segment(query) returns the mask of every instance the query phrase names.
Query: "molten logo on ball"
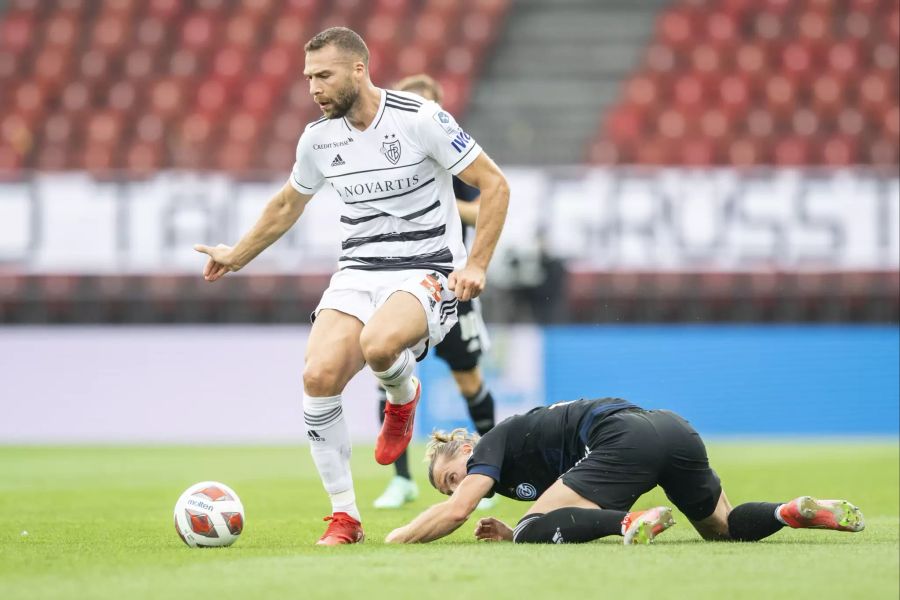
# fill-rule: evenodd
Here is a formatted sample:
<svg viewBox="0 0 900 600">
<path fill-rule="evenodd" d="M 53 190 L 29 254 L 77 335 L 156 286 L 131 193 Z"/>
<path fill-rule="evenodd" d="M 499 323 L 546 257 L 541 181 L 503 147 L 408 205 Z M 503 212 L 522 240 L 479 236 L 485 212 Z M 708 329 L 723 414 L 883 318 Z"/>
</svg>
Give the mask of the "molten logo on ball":
<svg viewBox="0 0 900 600">
<path fill-rule="evenodd" d="M 201 482 L 188 488 L 177 501 L 174 512 L 175 529 L 184 543 L 191 547 L 203 547 L 228 546 L 234 543 L 243 531 L 244 523 L 244 509 L 236 493 L 230 487 L 218 482 Z"/>
</svg>

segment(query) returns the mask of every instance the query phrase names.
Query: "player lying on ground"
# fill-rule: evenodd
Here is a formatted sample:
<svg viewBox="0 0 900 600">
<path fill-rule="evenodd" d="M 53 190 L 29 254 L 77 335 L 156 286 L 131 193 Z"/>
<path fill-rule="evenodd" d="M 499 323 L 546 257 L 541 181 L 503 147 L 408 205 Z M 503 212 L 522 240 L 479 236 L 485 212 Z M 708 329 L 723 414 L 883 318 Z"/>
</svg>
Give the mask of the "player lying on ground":
<svg viewBox="0 0 900 600">
<path fill-rule="evenodd" d="M 390 532 L 387 543 L 428 542 L 450 534 L 465 522 L 481 498 L 492 493 L 535 503 L 514 529 L 494 518 L 481 519 L 474 535 L 481 540 L 527 543 L 581 543 L 612 535 L 623 535 L 626 544 L 646 543 L 674 524 L 670 508 L 660 507 L 638 512 L 628 512 L 639 497 L 659 485 L 705 540 L 758 541 L 785 527 L 861 531 L 864 527 L 863 514 L 845 500 L 816 500 L 806 495 L 784 503 L 753 502 L 732 508 L 708 459 L 705 447 L 698 433 L 680 416 L 667 410 L 644 410 L 624 400 L 607 398 L 564 402 L 506 419 L 482 437 L 458 429 L 448 435 L 435 433 L 428 450 L 431 485 L 451 498 L 428 509 L 407 525 Z"/>
<path fill-rule="evenodd" d="M 483 378 L 479 365 L 481 354 L 489 349 L 489 338 L 482 318 L 479 298 L 466 301 L 460 300 L 457 305 L 458 322 L 434 349 L 434 354 L 446 363 L 450 369 L 477 432 L 482 435 L 494 427 L 494 402 L 491 392 Z M 393 463 L 396 473 L 385 490 L 374 502 L 375 508 L 390 509 L 399 508 L 418 497 L 418 488 L 409 469 L 408 451 L 403 451 Z M 463 243 L 467 243 L 469 229 L 476 226 L 480 201 L 480 191 L 453 175 L 453 188 L 462 227 Z M 404 78 L 393 87 L 397 90 L 416 94 L 427 100 L 441 105 L 443 97 L 442 86 L 427 74 L 419 74 Z M 386 390 L 379 385 L 379 416 L 383 422 L 388 403 Z M 479 504 L 479 510 L 489 510 L 494 504 L 493 498 L 484 498 Z"/>
</svg>

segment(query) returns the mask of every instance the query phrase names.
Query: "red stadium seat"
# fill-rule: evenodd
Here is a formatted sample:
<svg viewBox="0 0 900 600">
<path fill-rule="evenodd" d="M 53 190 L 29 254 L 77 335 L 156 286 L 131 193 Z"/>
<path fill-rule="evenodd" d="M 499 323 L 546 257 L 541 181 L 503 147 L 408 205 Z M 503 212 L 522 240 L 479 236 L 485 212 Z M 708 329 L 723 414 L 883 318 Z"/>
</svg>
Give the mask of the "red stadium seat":
<svg viewBox="0 0 900 600">
<path fill-rule="evenodd" d="M 843 22 L 841 29 L 841 33 L 845 34 L 848 38 L 860 40 L 866 40 L 870 38 L 873 30 L 872 17 L 866 13 L 860 12 L 851 12 Z"/>
<path fill-rule="evenodd" d="M 754 33 L 762 42 L 769 42 L 780 39 L 783 34 L 784 22 L 780 16 L 770 11 L 762 11 L 756 14 L 754 21 Z"/>
<path fill-rule="evenodd" d="M 700 118 L 700 131 L 706 137 L 712 140 L 721 140 L 727 137 L 731 131 L 732 127 L 732 123 L 727 113 L 720 108 L 717 107 L 706 110 Z"/>
<path fill-rule="evenodd" d="M 245 110 L 259 117 L 268 117 L 275 102 L 277 87 L 268 80 L 259 77 L 246 82 L 242 91 L 242 105 Z"/>
<path fill-rule="evenodd" d="M 892 137 L 895 139 L 900 139 L 900 106 L 894 105 L 887 110 L 884 114 L 882 127 L 884 132 L 888 137 Z"/>
<path fill-rule="evenodd" d="M 156 70 L 157 61 L 156 54 L 150 50 L 145 48 L 140 48 L 130 51 L 125 58 L 124 65 L 124 73 L 131 81 L 142 81 L 148 79 Z"/>
<path fill-rule="evenodd" d="M 67 78 L 70 69 L 72 55 L 69 51 L 56 47 L 48 47 L 38 54 L 34 60 L 33 69 L 33 76 L 44 88 L 61 86 Z"/>
<path fill-rule="evenodd" d="M 673 107 L 660 112 L 658 116 L 656 128 L 660 136 L 666 139 L 682 139 L 688 132 L 688 122 L 683 113 Z"/>
<path fill-rule="evenodd" d="M 58 14 L 51 17 L 44 29 L 44 42 L 45 46 L 69 49 L 75 44 L 77 38 L 78 28 L 76 17 L 70 14 Z"/>
<path fill-rule="evenodd" d="M 798 136 L 790 136 L 782 139 L 775 144 L 774 155 L 775 164 L 787 167 L 797 167 L 809 164 L 811 159 L 811 142 L 806 138 Z"/>
<path fill-rule="evenodd" d="M 218 41 L 217 30 L 217 23 L 212 15 L 213 14 L 196 12 L 192 14 L 186 19 L 181 27 L 181 42 L 186 48 L 200 49 L 208 47 L 212 45 L 214 40 Z"/>
<path fill-rule="evenodd" d="M 123 128 L 123 124 L 121 114 L 111 111 L 95 112 L 89 119 L 87 125 L 87 138 L 89 143 L 112 146 L 118 141 L 121 136 Z"/>
<path fill-rule="evenodd" d="M 768 69 L 768 57 L 765 46 L 761 43 L 757 42 L 746 42 L 739 46 L 736 54 L 735 63 L 738 69 L 750 77 L 758 78 Z"/>
<path fill-rule="evenodd" d="M 0 20 L 0 48 L 10 50 L 17 54 L 28 48 L 34 37 L 36 28 L 33 20 L 22 14 L 5 17 L 7 18 Z"/>
<path fill-rule="evenodd" d="M 722 79 L 719 88 L 719 95 L 722 109 L 729 115 L 733 117 L 744 113 L 749 105 L 750 101 L 750 88 L 747 80 L 743 77 L 736 75 L 731 75 Z"/>
<path fill-rule="evenodd" d="M 213 116 L 221 114 L 228 106 L 230 94 L 229 89 L 223 82 L 217 79 L 207 79 L 198 86 L 195 97 L 195 104 L 198 110 Z"/>
<path fill-rule="evenodd" d="M 171 116 L 183 111 L 187 95 L 186 92 L 186 86 L 178 80 L 173 78 L 166 78 L 158 81 L 153 84 L 150 89 L 150 104 L 149 108 L 157 114 L 166 117 Z"/>
<path fill-rule="evenodd" d="M 896 166 L 900 160 L 900 148 L 896 137 L 881 136 L 872 141 L 868 147 L 868 162 L 876 166 L 880 166 L 889 167 L 893 173 L 896 173 Z"/>
<path fill-rule="evenodd" d="M 9 88 L 13 85 L 15 77 L 19 69 L 19 62 L 16 57 L 11 51 L 5 50 L 0 50 L 0 79 L 5 83 L 4 88 L 0 88 L 0 100 L 5 92 L 8 92 Z"/>
<path fill-rule="evenodd" d="M 812 10 L 801 14 L 797 21 L 797 31 L 799 35 L 799 39 L 808 44 L 816 44 L 821 42 L 829 35 L 830 25 L 831 25 L 829 15 L 825 14 L 820 10 Z"/>
<path fill-rule="evenodd" d="M 820 128 L 819 117 L 815 111 L 807 107 L 803 107 L 795 111 L 791 119 L 792 130 L 797 136 L 807 138 L 818 133 Z"/>
<path fill-rule="evenodd" d="M 260 124 L 259 120 L 254 114 L 244 111 L 234 113 L 229 119 L 227 130 L 227 139 L 231 142 L 236 142 L 248 144 L 257 138 L 260 128 Z"/>
<path fill-rule="evenodd" d="M 840 111 L 837 116 L 836 121 L 837 131 L 845 135 L 857 138 L 865 131 L 866 123 L 865 118 L 859 110 L 853 107 L 845 106 Z"/>
<path fill-rule="evenodd" d="M 691 20 L 685 11 L 672 10 L 664 13 L 660 19 L 657 26 L 658 35 L 662 42 L 669 46 L 677 49 L 687 46 L 692 41 L 693 31 Z"/>
<path fill-rule="evenodd" d="M 621 105 L 609 113 L 606 122 L 606 130 L 611 135 L 611 139 L 616 143 L 625 144 L 635 142 L 642 134 L 644 129 L 642 115 L 639 109 L 633 106 L 627 105 Z"/>
<path fill-rule="evenodd" d="M 839 78 L 829 73 L 816 78 L 813 84 L 811 104 L 814 108 L 816 113 L 822 116 L 833 120 L 843 107 L 845 103 L 844 92 L 844 88 Z"/>
<path fill-rule="evenodd" d="M 296 139 L 299 139 L 299 131 L 294 142 L 281 141 L 277 141 L 266 143 L 263 150 L 260 168 L 271 172 L 284 173 L 288 172 L 291 168 L 295 159 Z"/>
<path fill-rule="evenodd" d="M 212 70 L 213 74 L 226 82 L 235 83 L 241 78 L 245 71 L 248 64 L 248 54 L 237 47 L 230 46 L 222 48 L 215 53 L 212 66 Z"/>
<path fill-rule="evenodd" d="M 240 173 L 244 173 L 250 169 L 253 158 L 253 148 L 242 142 L 229 142 L 222 146 L 218 154 L 217 163 L 217 167 L 225 171 Z"/>
<path fill-rule="evenodd" d="M 259 58 L 259 70 L 262 75 L 273 82 L 284 82 L 297 75 L 297 52 L 286 45 L 272 46 L 262 52 Z"/>
<path fill-rule="evenodd" d="M 195 50 L 181 48 L 169 56 L 167 73 L 178 79 L 188 79 L 193 78 L 205 70 L 206 66 L 203 55 Z"/>
<path fill-rule="evenodd" d="M 823 141 L 825 142 L 821 146 L 821 163 L 828 166 L 839 167 L 849 166 L 858 162 L 859 158 L 857 145 L 853 139 L 846 136 L 833 136 Z"/>
<path fill-rule="evenodd" d="M 749 137 L 735 137 L 729 144 L 727 150 L 727 162 L 737 167 L 751 167 L 766 163 L 767 159 L 764 153 L 761 141 L 757 138 Z"/>
<path fill-rule="evenodd" d="M 694 74 L 685 74 L 675 80 L 673 89 L 675 105 L 683 112 L 688 113 L 695 113 L 700 111 L 705 96 L 705 92 L 703 82 L 701 78 Z"/>
<path fill-rule="evenodd" d="M 125 167 L 132 176 L 140 176 L 149 175 L 159 170 L 162 165 L 162 149 L 160 144 L 140 143 L 129 146 L 127 154 Z"/>
<path fill-rule="evenodd" d="M 98 49 L 107 54 L 117 52 L 122 48 L 130 34 L 130 21 L 127 14 L 113 13 L 108 13 L 103 15 L 95 22 L 93 30 L 91 43 L 93 47 Z"/>
<path fill-rule="evenodd" d="M 784 46 L 781 54 L 782 68 L 784 74 L 792 79 L 796 82 L 804 82 L 811 74 L 811 70 L 815 67 L 813 54 L 809 46 L 801 42 L 791 42 Z"/>
<path fill-rule="evenodd" d="M 235 47 L 246 48 L 256 45 L 259 26 L 258 19 L 250 15 L 241 13 L 236 13 L 227 22 L 225 29 L 225 41 L 227 44 Z"/>
<path fill-rule="evenodd" d="M 767 80 L 765 90 L 767 107 L 775 114 L 783 119 L 792 114 L 797 103 L 797 84 L 783 75 L 777 75 Z"/>
<path fill-rule="evenodd" d="M 179 0 L 149 0 L 148 5 L 147 12 L 156 17 L 166 20 L 174 19 L 180 12 L 184 3 Z"/>
<path fill-rule="evenodd" d="M 676 67 L 676 60 L 674 52 L 667 46 L 659 44 L 650 45 L 645 54 L 644 60 L 647 70 L 657 73 L 663 74 L 671 72 Z"/>
<path fill-rule="evenodd" d="M 707 167 L 713 165 L 716 161 L 716 145 L 710 140 L 703 138 L 691 138 L 681 145 L 678 152 L 678 157 L 680 164 L 691 167 Z"/>
</svg>

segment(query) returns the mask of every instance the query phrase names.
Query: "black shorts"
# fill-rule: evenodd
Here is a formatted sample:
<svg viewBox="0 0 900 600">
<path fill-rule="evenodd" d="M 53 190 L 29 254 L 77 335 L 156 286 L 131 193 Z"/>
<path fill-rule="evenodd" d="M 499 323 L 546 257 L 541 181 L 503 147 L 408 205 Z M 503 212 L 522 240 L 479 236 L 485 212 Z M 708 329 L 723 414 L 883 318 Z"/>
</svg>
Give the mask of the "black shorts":
<svg viewBox="0 0 900 600">
<path fill-rule="evenodd" d="M 623 411 L 601 419 L 588 429 L 586 443 L 590 450 L 586 457 L 561 476 L 565 485 L 602 508 L 628 511 L 639 497 L 659 485 L 673 504 L 692 521 L 699 521 L 711 515 L 714 511 L 721 493 L 721 484 L 718 476 L 710 466 L 704 444 L 699 435 L 687 421 L 671 411 L 634 409 Z"/>
<path fill-rule="evenodd" d="M 446 334 L 442 342 L 435 347 L 435 354 L 445 362 L 452 371 L 467 371 L 475 368 L 478 364 L 487 341 L 485 337 L 485 330 L 480 311 L 471 301 L 459 301 L 457 308 L 459 322 Z"/>
</svg>

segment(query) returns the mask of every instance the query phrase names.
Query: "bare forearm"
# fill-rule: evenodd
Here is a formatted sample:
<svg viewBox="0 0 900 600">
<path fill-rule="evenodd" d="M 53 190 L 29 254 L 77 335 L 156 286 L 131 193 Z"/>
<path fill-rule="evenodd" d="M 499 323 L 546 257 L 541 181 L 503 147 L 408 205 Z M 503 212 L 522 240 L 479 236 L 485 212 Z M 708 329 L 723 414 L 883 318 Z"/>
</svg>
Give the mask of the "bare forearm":
<svg viewBox="0 0 900 600">
<path fill-rule="evenodd" d="M 237 264 L 241 267 L 245 266 L 259 254 L 283 235 L 298 219 L 304 210 L 305 202 L 291 202 L 283 188 L 268 203 L 259 219 L 234 247 L 233 251 Z"/>
<path fill-rule="evenodd" d="M 460 527 L 467 519 L 447 502 L 432 506 L 422 513 L 406 526 L 394 530 L 387 538 L 388 543 L 424 543 L 445 537 Z"/>
<path fill-rule="evenodd" d="M 509 188 L 506 180 L 501 177 L 493 185 L 486 189 L 482 189 L 481 198 L 478 209 L 476 233 L 469 259 L 469 263 L 486 270 L 497 244 L 506 218 L 509 201 Z"/>
</svg>

